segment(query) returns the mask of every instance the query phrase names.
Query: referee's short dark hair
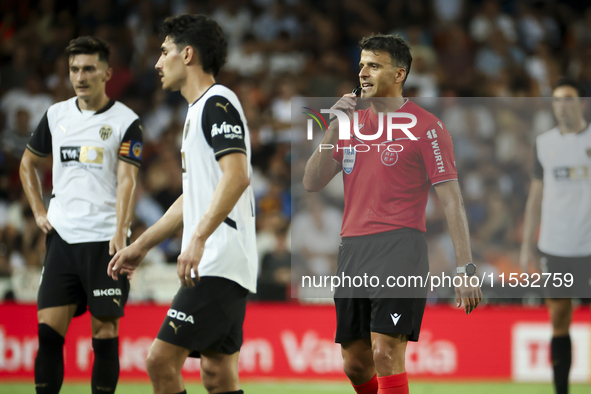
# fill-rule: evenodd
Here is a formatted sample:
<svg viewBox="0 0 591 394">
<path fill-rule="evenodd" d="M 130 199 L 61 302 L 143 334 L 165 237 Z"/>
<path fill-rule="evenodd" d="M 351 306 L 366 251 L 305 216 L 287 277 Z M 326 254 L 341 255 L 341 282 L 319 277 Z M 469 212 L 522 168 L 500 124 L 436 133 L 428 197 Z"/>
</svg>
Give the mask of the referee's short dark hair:
<svg viewBox="0 0 591 394">
<path fill-rule="evenodd" d="M 558 88 L 564 86 L 569 86 L 575 89 L 576 90 L 579 97 L 586 97 L 587 93 L 583 85 L 573 78 L 566 76 L 559 78 L 553 89 L 553 91 Z"/>
<path fill-rule="evenodd" d="M 75 55 L 82 54 L 98 54 L 99 60 L 104 62 L 108 64 L 109 60 L 110 52 L 109 45 L 103 40 L 99 38 L 88 36 L 83 36 L 71 40 L 68 46 L 65 50 L 68 58 Z"/>
<path fill-rule="evenodd" d="M 163 41 L 168 35 L 180 49 L 181 48 L 188 45 L 193 47 L 198 53 L 203 70 L 207 73 L 211 73 L 215 77 L 226 62 L 228 45 L 223 32 L 218 23 L 212 19 L 204 15 L 197 15 L 183 14 L 166 18 L 164 22 L 161 34 Z"/>
<path fill-rule="evenodd" d="M 412 58 L 409 45 L 400 35 L 372 34 L 371 36 L 362 38 L 359 42 L 358 47 L 362 50 L 374 51 L 382 50 L 388 52 L 392 59 L 393 64 L 406 70 L 405 82 L 409 74 L 411 68 Z"/>
</svg>

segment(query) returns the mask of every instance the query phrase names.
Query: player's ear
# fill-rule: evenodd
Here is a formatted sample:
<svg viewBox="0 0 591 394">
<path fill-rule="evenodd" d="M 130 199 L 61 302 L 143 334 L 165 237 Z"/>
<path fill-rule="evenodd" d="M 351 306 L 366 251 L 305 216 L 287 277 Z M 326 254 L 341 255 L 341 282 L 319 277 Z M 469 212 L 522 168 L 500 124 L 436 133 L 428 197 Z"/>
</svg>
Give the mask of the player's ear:
<svg viewBox="0 0 591 394">
<path fill-rule="evenodd" d="M 113 69 L 109 67 L 108 66 L 105 72 L 105 75 L 104 82 L 106 82 L 110 80 L 113 74 Z"/>
<path fill-rule="evenodd" d="M 183 51 L 183 58 L 184 64 L 189 65 L 193 60 L 194 62 L 196 54 L 192 46 L 186 46 Z"/>
</svg>

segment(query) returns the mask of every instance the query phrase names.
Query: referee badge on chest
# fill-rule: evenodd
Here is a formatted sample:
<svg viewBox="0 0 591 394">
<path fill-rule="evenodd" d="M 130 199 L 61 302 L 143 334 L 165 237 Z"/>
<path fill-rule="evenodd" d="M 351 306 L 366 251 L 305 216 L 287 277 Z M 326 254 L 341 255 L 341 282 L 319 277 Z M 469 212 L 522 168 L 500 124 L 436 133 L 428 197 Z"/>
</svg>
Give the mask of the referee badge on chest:
<svg viewBox="0 0 591 394">
<path fill-rule="evenodd" d="M 113 131 L 111 127 L 109 125 L 106 125 L 102 126 L 99 132 L 99 134 L 102 140 L 106 140 L 111 136 Z"/>
<path fill-rule="evenodd" d="M 345 147 L 343 150 L 343 160 L 342 162 L 343 170 L 346 174 L 350 174 L 352 171 L 354 167 L 356 158 L 356 152 L 353 146 L 348 146 L 350 147 Z"/>
</svg>

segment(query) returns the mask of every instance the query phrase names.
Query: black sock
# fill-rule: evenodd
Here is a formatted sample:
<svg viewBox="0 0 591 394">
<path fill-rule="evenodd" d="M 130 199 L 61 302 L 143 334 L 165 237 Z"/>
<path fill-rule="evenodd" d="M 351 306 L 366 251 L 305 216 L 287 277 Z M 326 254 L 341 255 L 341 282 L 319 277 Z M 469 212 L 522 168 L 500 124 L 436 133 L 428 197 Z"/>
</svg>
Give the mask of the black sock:
<svg viewBox="0 0 591 394">
<path fill-rule="evenodd" d="M 95 357 L 93 368 L 91 384 L 92 390 L 92 394 L 101 394 L 114 393 L 118 380 L 120 367 L 119 360 L 119 340 L 116 336 L 115 338 L 101 339 L 93 338 L 92 341 Z"/>
<path fill-rule="evenodd" d="M 46 324 L 38 324 L 39 347 L 35 361 L 35 388 L 37 394 L 55 394 L 59 393 L 63 381 L 64 369 L 63 354 L 64 338 L 56 331 Z"/>
<path fill-rule="evenodd" d="M 553 337 L 551 341 L 551 353 L 554 375 L 554 383 L 556 394 L 568 394 L 568 380 L 572 359 L 571 340 L 569 335 L 558 337 Z"/>
<path fill-rule="evenodd" d="M 181 391 L 183 392 L 176 393 L 179 394 L 187 394 L 186 390 Z"/>
<path fill-rule="evenodd" d="M 237 391 L 228 392 L 220 393 L 218 394 L 244 394 L 244 391 L 242 390 L 239 390 Z"/>
</svg>

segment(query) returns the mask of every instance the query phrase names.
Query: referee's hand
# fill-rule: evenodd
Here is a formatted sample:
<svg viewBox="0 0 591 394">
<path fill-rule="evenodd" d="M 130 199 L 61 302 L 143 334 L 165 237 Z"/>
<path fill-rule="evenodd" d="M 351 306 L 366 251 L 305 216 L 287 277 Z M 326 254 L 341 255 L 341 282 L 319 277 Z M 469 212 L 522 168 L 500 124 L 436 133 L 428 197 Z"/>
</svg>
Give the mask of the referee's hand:
<svg viewBox="0 0 591 394">
<path fill-rule="evenodd" d="M 462 285 L 455 287 L 456 300 L 458 308 L 464 305 L 465 313 L 470 314 L 478 305 L 482 300 L 482 294 L 481 289 L 479 285 L 473 286 L 470 284 L 469 277 L 464 277 L 469 280 L 462 283 Z"/>
<path fill-rule="evenodd" d="M 130 277 L 145 257 L 148 251 L 140 247 L 138 243 L 134 243 L 129 246 L 124 248 L 115 254 L 109 263 L 107 270 L 107 274 L 117 281 L 119 274 L 126 275 Z"/>
<path fill-rule="evenodd" d="M 332 106 L 331 109 L 336 109 L 344 112 L 351 118 L 355 110 L 356 106 L 357 96 L 352 93 L 347 93 Z"/>
</svg>

